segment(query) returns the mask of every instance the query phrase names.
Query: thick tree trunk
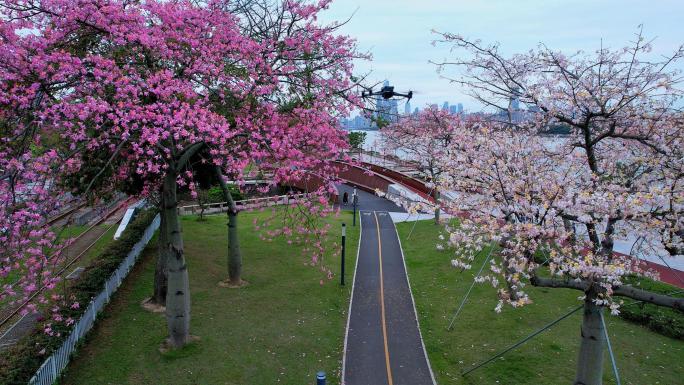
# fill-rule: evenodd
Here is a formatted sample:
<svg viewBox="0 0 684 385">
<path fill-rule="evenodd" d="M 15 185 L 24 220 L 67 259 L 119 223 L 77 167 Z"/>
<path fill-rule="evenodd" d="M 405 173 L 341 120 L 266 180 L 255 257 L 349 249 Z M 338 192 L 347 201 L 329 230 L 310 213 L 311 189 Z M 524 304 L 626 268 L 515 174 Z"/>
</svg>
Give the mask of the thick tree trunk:
<svg viewBox="0 0 684 385">
<path fill-rule="evenodd" d="M 167 273 L 168 252 L 167 254 L 169 240 L 168 233 L 168 221 L 163 196 L 161 201 L 159 237 L 158 239 L 159 247 L 156 266 L 155 265 L 154 286 L 153 295 L 151 299 L 151 302 L 156 305 L 165 305 L 166 301 L 168 279 Z"/>
<path fill-rule="evenodd" d="M 596 297 L 597 289 L 592 282 L 583 280 L 545 278 L 534 275 L 530 278 L 532 285 L 539 287 L 560 288 L 567 288 L 579 290 L 586 293 L 581 331 L 581 343 L 579 352 L 575 385 L 598 385 L 602 384 L 603 358 L 603 350 L 605 338 L 605 333 L 601 319 L 602 307 L 596 305 L 593 301 Z M 613 296 L 622 296 L 656 305 L 675 309 L 684 310 L 684 298 L 674 297 L 650 292 L 627 285 L 613 287 Z"/>
<path fill-rule="evenodd" d="M 592 300 L 594 295 L 587 294 L 584 305 L 583 319 L 581 329 L 581 343 L 579 353 L 575 385 L 601 385 L 603 372 L 603 356 L 605 335 L 601 318 L 602 307 L 595 305 Z"/>
<path fill-rule="evenodd" d="M 169 344 L 175 348 L 181 347 L 189 341 L 190 303 L 189 281 L 187 267 L 184 256 L 181 228 L 177 210 L 176 183 L 177 174 L 170 169 L 165 177 L 163 188 L 163 208 L 167 221 L 166 225 L 168 237 L 167 246 L 165 250 L 168 256 L 167 264 L 168 270 L 168 292 L 166 298 L 166 315 L 169 334 Z"/>
<path fill-rule="evenodd" d="M 215 171 L 225 199 L 229 206 L 228 213 L 228 263 L 229 285 L 240 285 L 242 282 L 241 278 L 242 264 L 242 259 L 238 236 L 238 213 L 236 205 L 224 180 L 221 171 L 217 168 Z"/>
</svg>

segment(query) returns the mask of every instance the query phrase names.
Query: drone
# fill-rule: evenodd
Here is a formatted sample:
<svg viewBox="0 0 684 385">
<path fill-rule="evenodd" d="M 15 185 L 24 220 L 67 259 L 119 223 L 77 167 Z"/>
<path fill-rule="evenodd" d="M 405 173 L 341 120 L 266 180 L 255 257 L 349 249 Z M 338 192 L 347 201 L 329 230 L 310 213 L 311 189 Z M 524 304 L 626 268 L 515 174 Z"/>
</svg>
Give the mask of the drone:
<svg viewBox="0 0 684 385">
<path fill-rule="evenodd" d="M 406 94 L 399 93 L 394 91 L 394 86 L 383 86 L 380 91 L 374 92 L 372 88 L 368 89 L 368 92 L 362 91 L 361 98 L 368 98 L 374 96 L 381 96 L 384 100 L 390 99 L 394 97 L 400 97 L 407 98 L 407 101 L 411 99 L 413 95 L 413 91 L 410 91 Z"/>
</svg>

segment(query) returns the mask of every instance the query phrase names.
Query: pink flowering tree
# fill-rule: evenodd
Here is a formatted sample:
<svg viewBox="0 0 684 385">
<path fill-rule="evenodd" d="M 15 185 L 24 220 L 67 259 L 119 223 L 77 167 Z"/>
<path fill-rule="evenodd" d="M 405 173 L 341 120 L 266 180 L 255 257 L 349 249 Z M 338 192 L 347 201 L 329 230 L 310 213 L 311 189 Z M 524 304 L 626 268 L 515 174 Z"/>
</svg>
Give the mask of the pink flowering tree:
<svg viewBox="0 0 684 385">
<path fill-rule="evenodd" d="M 177 208 L 176 187 L 192 183 L 190 160 L 199 157 L 215 166 L 217 173 L 240 178 L 247 165 L 257 163 L 270 172 L 275 184 L 305 177 L 307 169 L 328 170 L 325 162 L 339 154 L 345 139 L 334 123 L 336 114 L 345 113 L 354 46 L 348 38 L 333 35 L 335 28 L 316 27 L 314 14 L 328 3 L 313 5 L 291 1 L 279 8 L 293 23 L 287 32 L 257 39 L 246 33 L 245 21 L 225 2 L 192 3 L 183 1 L 134 3 L 93 0 L 73 1 L 11 1 L 5 9 L 2 34 L 7 42 L 5 52 L 3 90 L 5 94 L 30 94 L 22 100 L 9 100 L 2 108 L 18 116 L 15 105 L 22 108 L 32 125 L 9 122 L 10 129 L 26 134 L 31 145 L 38 145 L 38 132 L 60 137 L 58 153 L 46 152 L 54 175 L 79 175 L 86 159 L 98 158 L 102 165 L 87 177 L 83 191 L 88 192 L 115 186 L 103 177 L 109 175 L 117 184 L 140 183 L 142 196 L 157 193 L 161 196 L 160 264 L 167 280 L 166 312 L 171 347 L 180 347 L 188 341 L 190 316 L 189 281 Z M 31 183 L 40 180 L 26 173 Z M 33 209 L 39 215 L 46 205 Z M 9 163 L 19 155 L 7 155 Z"/>
<path fill-rule="evenodd" d="M 69 170 L 75 165 L 71 162 L 60 162 L 60 155 L 51 145 L 54 135 L 43 127 L 41 114 L 52 93 L 59 92 L 65 79 L 57 67 L 46 65 L 45 59 L 33 61 L 32 52 L 44 49 L 39 38 L 27 33 L 32 25 L 21 18 L 12 18 L 13 10 L 3 3 L 3 18 L 0 25 L 0 129 L 0 280 L 2 287 L 0 298 L 8 309 L 24 303 L 30 299 L 35 300 L 21 309 L 23 313 L 36 310 L 36 303 L 47 304 L 52 298 L 45 294 L 56 287 L 58 279 L 55 273 L 63 258 L 61 250 L 65 245 L 48 226 L 48 218 L 57 213 L 66 200 L 54 193 L 55 187 L 54 174 Z M 60 53 L 50 53 L 55 59 Z"/>
<path fill-rule="evenodd" d="M 620 50 L 601 49 L 593 53 L 579 53 L 569 56 L 544 47 L 508 57 L 501 54 L 497 45 L 488 45 L 446 33 L 441 35 L 440 43 L 451 45 L 464 56 L 437 65 L 444 77 L 467 88 L 474 98 L 493 108 L 489 119 L 462 130 L 452 142 L 448 171 L 442 188 L 458 192 L 461 196 L 453 202 L 451 209 L 468 212 L 459 227 L 449 228 L 449 242 L 456 250 L 455 267 L 470 268 L 476 254 L 493 242 L 499 257 L 492 259 L 489 273 L 480 278 L 498 288 L 499 312 L 503 305 L 522 306 L 532 301 L 526 290 L 527 285 L 575 289 L 583 293 L 584 313 L 575 384 L 600 384 L 602 380 L 604 337 L 602 310 L 607 307 L 617 315 L 623 297 L 684 310 L 684 299 L 647 292 L 624 283 L 627 274 L 641 274 L 636 258 L 616 255 L 614 248 L 616 239 L 641 239 L 653 249 L 681 257 L 684 198 L 682 164 L 683 127 L 677 106 L 681 97 L 679 72 L 670 67 L 684 55 L 682 48 L 663 58 L 649 58 L 650 46 L 639 33 L 632 45 Z M 551 140 L 539 135 L 555 123 L 569 127 L 570 135 Z M 509 107 L 514 98 L 529 107 L 521 119 L 511 119 Z"/>
<path fill-rule="evenodd" d="M 271 86 L 258 92 L 253 92 L 241 102 L 242 111 L 234 115 L 239 126 L 250 127 L 249 135 L 240 138 L 233 150 L 243 148 L 253 157 L 252 170 L 258 169 L 261 174 L 270 176 L 271 187 L 277 185 L 307 185 L 311 196 L 309 201 L 280 210 L 267 222 L 271 223 L 281 215 L 280 229 L 276 232 L 311 244 L 312 260 L 316 264 L 322 255 L 321 240 L 325 233 L 324 229 L 318 228 L 316 218 L 329 214 L 324 196 L 330 194 L 336 172 L 327 162 L 341 156 L 346 145 L 335 118 L 348 114 L 350 107 L 359 102 L 351 90 L 356 84 L 352 79 L 352 59 L 367 57 L 356 53 L 355 42 L 345 36 L 335 34 L 341 24 L 322 25 L 316 21 L 318 12 L 328 7 L 329 1 L 315 3 L 297 2 L 248 1 L 244 3 L 228 4 L 234 7 L 242 33 L 259 43 L 261 57 L 268 75 L 262 80 Z M 240 285 L 241 258 L 235 231 L 238 213 L 223 183 L 224 196 L 232 208 L 229 212 L 229 286 Z M 318 183 L 309 183 L 312 176 Z M 239 173 L 236 180 L 244 180 Z"/>
<path fill-rule="evenodd" d="M 398 151 L 408 160 L 415 162 L 427 183 L 433 187 L 432 194 L 434 201 L 435 224 L 440 223 L 440 193 L 439 189 L 442 184 L 442 176 L 447 170 L 447 164 L 445 160 L 450 158 L 450 151 L 453 146 L 452 142 L 456 136 L 462 129 L 462 124 L 460 116 L 451 114 L 447 111 L 440 110 L 435 107 L 430 107 L 420 111 L 417 115 L 401 117 L 399 121 L 381 129 L 381 133 L 384 140 L 384 150 L 390 152 Z"/>
</svg>

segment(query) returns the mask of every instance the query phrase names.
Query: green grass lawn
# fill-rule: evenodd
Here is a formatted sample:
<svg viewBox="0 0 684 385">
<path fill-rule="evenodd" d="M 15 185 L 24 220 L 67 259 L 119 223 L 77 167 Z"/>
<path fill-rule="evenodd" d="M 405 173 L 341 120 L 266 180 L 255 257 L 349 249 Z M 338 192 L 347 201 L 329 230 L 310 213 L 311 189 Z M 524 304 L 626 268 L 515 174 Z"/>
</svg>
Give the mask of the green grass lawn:
<svg viewBox="0 0 684 385">
<path fill-rule="evenodd" d="M 63 240 L 76 237 L 84 233 L 91 225 L 77 225 L 73 224 L 66 226 L 61 226 L 53 227 L 53 231 L 58 235 L 58 240 Z"/>
<path fill-rule="evenodd" d="M 445 330 L 486 255 L 482 255 L 475 261 L 473 270 L 461 272 L 450 266 L 451 252 L 436 250 L 439 228 L 429 221 L 422 221 L 417 224 L 410 238 L 407 237 L 414 223 L 400 223 L 398 228 L 405 254 L 407 267 L 419 317 L 421 330 L 438 384 L 571 384 L 574 378 L 576 357 L 579 345 L 581 310 L 503 357 L 463 377 L 460 372 L 487 359 L 581 304 L 577 298 L 581 292 L 565 289 L 528 288 L 529 293 L 534 303 L 519 309 L 505 307 L 501 315 L 494 312 L 497 301 L 495 290 L 488 284 L 476 284 L 452 331 Z M 606 315 L 606 321 L 621 378 L 622 384 L 682 384 L 684 376 L 684 341 L 665 337 L 616 317 Z M 605 358 L 604 384 L 615 384 L 607 352 Z"/>
<path fill-rule="evenodd" d="M 68 368 L 60 384 L 314 384 L 316 370 L 326 370 L 331 385 L 339 382 L 345 325 L 351 286 L 339 287 L 339 275 L 329 282 L 318 267 L 309 266 L 310 258 L 302 253 L 299 246 L 288 245 L 282 238 L 269 243 L 261 240 L 253 228 L 252 219 L 264 213 L 242 213 L 240 217 L 240 237 L 243 256 L 243 277 L 250 285 L 239 289 L 221 288 L 216 283 L 226 278 L 226 219 L 224 215 L 207 217 L 206 221 L 199 223 L 195 217 L 182 217 L 183 235 L 190 276 L 192 310 L 191 333 L 201 339 L 178 351 L 162 354 L 157 350 L 166 336 L 166 324 L 163 315 L 149 313 L 141 308 L 140 302 L 151 294 L 156 252 L 156 238 L 152 240 L 134 269 L 114 297 L 103 316 Z M 358 239 L 357 227 L 348 230 L 347 281 L 351 283 Z M 340 218 L 329 220 L 334 223 L 330 242 L 339 240 L 339 222 L 351 223 L 351 214 L 343 213 Z M 328 255 L 325 262 L 336 275 L 339 269 L 339 256 Z"/>
<path fill-rule="evenodd" d="M 87 251 L 85 255 L 80 258 L 76 266 L 86 266 L 100 254 L 108 245 L 114 241 L 114 235 L 118 227 L 118 223 L 112 225 L 102 224 L 98 226 L 107 228 L 103 236 L 95 242 L 95 244 Z"/>
</svg>

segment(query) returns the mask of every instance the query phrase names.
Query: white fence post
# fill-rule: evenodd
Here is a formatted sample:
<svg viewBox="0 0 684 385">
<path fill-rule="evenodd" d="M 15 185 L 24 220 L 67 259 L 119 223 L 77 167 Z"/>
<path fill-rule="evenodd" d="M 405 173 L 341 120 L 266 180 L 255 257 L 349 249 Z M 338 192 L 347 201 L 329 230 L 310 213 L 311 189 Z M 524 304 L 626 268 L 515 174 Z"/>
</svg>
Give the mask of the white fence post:
<svg viewBox="0 0 684 385">
<path fill-rule="evenodd" d="M 55 381 L 57 378 L 57 370 L 54 353 L 49 359 L 51 360 L 52 376 L 52 381 Z"/>
</svg>

